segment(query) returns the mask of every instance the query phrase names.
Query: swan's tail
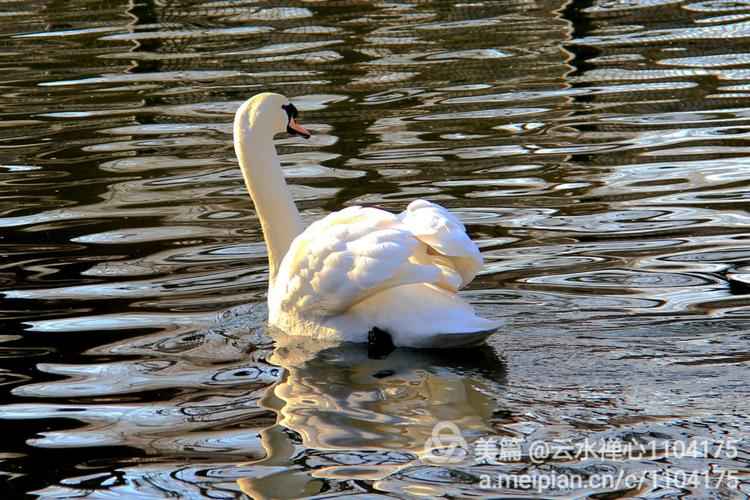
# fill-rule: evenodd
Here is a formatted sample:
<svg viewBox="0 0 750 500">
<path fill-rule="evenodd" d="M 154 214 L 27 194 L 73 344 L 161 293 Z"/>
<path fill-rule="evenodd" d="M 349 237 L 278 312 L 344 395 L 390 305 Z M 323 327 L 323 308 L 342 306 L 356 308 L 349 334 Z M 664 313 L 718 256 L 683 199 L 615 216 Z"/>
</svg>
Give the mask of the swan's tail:
<svg viewBox="0 0 750 500">
<path fill-rule="evenodd" d="M 466 348 L 478 346 L 485 342 L 486 339 L 505 324 L 501 320 L 495 327 L 490 330 L 466 333 L 462 333 L 440 334 L 431 339 L 431 344 L 424 347 L 452 348 Z"/>
</svg>

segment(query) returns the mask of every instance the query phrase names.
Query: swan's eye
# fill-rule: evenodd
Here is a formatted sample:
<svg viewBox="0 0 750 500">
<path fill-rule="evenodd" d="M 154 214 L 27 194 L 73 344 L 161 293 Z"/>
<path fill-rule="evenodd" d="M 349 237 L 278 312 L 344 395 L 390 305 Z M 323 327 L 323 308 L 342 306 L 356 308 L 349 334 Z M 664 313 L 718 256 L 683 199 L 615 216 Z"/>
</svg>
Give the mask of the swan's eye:
<svg viewBox="0 0 750 500">
<path fill-rule="evenodd" d="M 298 116 L 298 111 L 296 107 L 291 103 L 284 105 L 282 105 L 282 109 L 284 109 L 290 121 L 294 118 L 295 120 Z"/>
</svg>

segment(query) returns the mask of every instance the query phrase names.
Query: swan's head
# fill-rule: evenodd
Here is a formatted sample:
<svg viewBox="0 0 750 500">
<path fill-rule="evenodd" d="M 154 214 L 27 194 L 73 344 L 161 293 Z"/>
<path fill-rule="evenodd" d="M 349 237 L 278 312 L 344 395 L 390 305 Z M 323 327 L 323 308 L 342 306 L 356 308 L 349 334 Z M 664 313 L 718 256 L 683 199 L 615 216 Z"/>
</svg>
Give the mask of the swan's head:
<svg viewBox="0 0 750 500">
<path fill-rule="evenodd" d="M 238 118 L 246 109 L 250 128 L 256 131 L 264 130 L 273 135 L 286 132 L 308 138 L 312 135 L 297 122 L 298 110 L 285 96 L 275 93 L 261 93 L 250 98 L 238 111 Z"/>
</svg>

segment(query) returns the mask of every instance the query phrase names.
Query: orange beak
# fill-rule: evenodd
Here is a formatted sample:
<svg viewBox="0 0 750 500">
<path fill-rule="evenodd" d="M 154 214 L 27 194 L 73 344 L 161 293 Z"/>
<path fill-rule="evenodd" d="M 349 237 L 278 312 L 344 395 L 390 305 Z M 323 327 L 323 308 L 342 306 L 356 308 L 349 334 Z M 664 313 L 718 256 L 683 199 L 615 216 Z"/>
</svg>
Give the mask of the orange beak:
<svg viewBox="0 0 750 500">
<path fill-rule="evenodd" d="M 298 123 L 295 118 L 291 118 L 288 125 L 287 130 L 290 133 L 299 135 L 307 139 L 311 136 L 311 133 Z"/>
</svg>

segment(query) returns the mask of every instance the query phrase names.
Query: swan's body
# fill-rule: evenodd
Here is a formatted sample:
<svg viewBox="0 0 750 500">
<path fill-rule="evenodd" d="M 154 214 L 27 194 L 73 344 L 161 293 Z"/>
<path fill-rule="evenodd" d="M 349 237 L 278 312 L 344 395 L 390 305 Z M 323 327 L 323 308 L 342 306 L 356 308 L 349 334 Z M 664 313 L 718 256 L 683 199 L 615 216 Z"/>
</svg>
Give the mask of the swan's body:
<svg viewBox="0 0 750 500">
<path fill-rule="evenodd" d="M 477 316 L 471 306 L 455 293 L 471 281 L 484 264 L 479 251 L 466 234 L 464 226 L 443 208 L 424 200 L 415 200 L 398 216 L 377 208 L 351 207 L 332 213 L 304 229 L 284 179 L 273 144 L 273 136 L 286 130 L 304 135 L 310 134 L 296 122 L 296 109 L 282 95 L 265 93 L 254 96 L 237 110 L 234 128 L 235 147 L 244 178 L 260 219 L 269 254 L 269 323 L 289 334 L 365 343 L 374 327 L 389 334 L 395 346 L 428 347 L 468 346 L 480 343 L 498 327 L 497 323 Z"/>
</svg>

